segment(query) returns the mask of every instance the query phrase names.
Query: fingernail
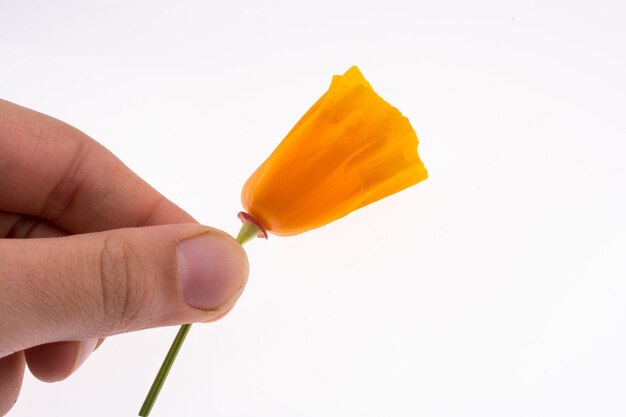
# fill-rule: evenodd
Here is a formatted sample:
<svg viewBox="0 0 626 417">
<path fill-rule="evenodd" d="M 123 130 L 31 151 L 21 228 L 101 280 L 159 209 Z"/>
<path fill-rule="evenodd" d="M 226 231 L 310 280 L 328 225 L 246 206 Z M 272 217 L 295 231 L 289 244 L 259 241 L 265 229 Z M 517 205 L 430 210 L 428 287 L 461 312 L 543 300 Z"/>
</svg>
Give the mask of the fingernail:
<svg viewBox="0 0 626 417">
<path fill-rule="evenodd" d="M 217 310 L 232 303 L 233 299 L 239 294 L 247 278 L 248 265 L 245 253 L 241 247 L 233 238 L 217 233 L 210 232 L 179 242 L 177 250 L 179 278 L 184 300 L 189 306 L 204 310 Z"/>
<path fill-rule="evenodd" d="M 94 349 L 94 351 L 98 349 L 101 345 L 104 342 L 105 338 L 99 338 L 97 343 Z"/>
</svg>

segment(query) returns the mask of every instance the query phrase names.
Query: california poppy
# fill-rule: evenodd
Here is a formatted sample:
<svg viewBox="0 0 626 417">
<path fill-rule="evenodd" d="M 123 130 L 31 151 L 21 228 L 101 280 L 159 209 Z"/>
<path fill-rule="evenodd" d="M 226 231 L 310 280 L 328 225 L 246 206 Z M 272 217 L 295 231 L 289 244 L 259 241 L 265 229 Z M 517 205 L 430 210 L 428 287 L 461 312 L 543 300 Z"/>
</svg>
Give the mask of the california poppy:
<svg viewBox="0 0 626 417">
<path fill-rule="evenodd" d="M 238 214 L 243 223 L 236 240 L 242 244 L 257 236 L 267 237 L 267 231 L 280 235 L 294 235 L 325 225 L 359 208 L 402 190 L 427 178 L 427 172 L 417 153 L 418 139 L 407 118 L 376 94 L 357 67 L 353 66 L 342 76 L 334 76 L 330 88 L 299 121 L 269 157 L 246 182 L 242 192 L 242 203 L 247 212 Z M 139 412 L 142 417 L 148 416 L 191 325 L 186 324 L 181 327 Z"/>
<path fill-rule="evenodd" d="M 417 153 L 418 139 L 408 119 L 375 92 L 356 66 L 352 66 L 343 76 L 334 76 L 328 91 L 310 108 L 268 158 L 246 182 L 242 192 L 242 202 L 246 211 L 266 230 L 278 235 L 295 235 L 324 225 L 346 215 L 359 208 L 395 193 L 427 178 L 427 172 Z"/>
</svg>

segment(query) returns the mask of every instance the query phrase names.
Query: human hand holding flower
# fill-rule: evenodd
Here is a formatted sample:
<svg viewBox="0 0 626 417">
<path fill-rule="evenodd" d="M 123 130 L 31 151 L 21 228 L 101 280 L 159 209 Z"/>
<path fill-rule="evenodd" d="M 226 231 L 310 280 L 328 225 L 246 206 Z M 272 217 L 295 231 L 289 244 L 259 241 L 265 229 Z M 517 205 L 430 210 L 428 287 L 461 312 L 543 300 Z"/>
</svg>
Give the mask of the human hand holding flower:
<svg viewBox="0 0 626 417">
<path fill-rule="evenodd" d="M 18 397 L 26 363 L 34 376 L 45 381 L 58 381 L 72 374 L 106 336 L 151 327 L 215 320 L 228 312 L 243 289 L 248 273 L 246 256 L 241 246 L 225 233 L 197 224 L 191 216 L 165 198 L 138 177 L 107 150 L 81 132 L 57 120 L 0 99 L 0 415 L 6 414 Z"/>
<path fill-rule="evenodd" d="M 9 411 L 18 394 L 26 363 L 37 378 L 47 381 L 61 380 L 76 370 L 106 335 L 151 327 L 184 323 L 139 414 L 147 417 L 189 328 L 188 323 L 218 319 L 231 309 L 247 281 L 248 265 L 241 244 L 260 234 L 294 235 L 322 226 L 355 210 L 424 180 L 428 175 L 417 153 L 418 140 L 408 120 L 375 93 L 355 66 L 344 75 L 335 77 L 328 92 L 307 112 L 277 148 L 246 182 L 242 194 L 242 229 L 236 240 L 220 231 L 196 224 L 192 218 L 141 180 L 109 152 L 81 132 L 53 119 L 0 99 L 0 295 L 0 416 Z"/>
</svg>

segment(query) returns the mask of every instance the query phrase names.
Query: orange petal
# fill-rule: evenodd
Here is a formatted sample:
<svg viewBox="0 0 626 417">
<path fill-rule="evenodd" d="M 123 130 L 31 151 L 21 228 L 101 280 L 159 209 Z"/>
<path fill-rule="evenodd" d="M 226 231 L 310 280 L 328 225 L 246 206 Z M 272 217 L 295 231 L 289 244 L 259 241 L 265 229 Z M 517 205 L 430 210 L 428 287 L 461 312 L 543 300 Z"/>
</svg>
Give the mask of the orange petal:
<svg viewBox="0 0 626 417">
<path fill-rule="evenodd" d="M 294 235 L 325 225 L 357 209 L 417 183 L 427 178 L 427 172 L 417 153 L 418 139 L 407 118 L 376 94 L 357 68 L 353 66 L 342 76 L 334 76 L 330 88 L 299 121 L 270 156 L 247 181 L 242 192 L 243 207 L 270 232 L 280 235 Z"/>
</svg>

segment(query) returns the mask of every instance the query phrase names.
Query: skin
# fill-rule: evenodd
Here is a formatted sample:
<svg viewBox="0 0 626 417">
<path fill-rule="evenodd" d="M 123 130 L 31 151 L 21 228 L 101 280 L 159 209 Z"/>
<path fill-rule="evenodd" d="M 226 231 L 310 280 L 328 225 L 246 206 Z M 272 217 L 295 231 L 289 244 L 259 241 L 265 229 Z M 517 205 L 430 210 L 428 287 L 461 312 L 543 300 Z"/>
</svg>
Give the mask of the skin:
<svg viewBox="0 0 626 417">
<path fill-rule="evenodd" d="M 192 217 L 149 186 L 106 149 L 80 131 L 58 120 L 0 99 L 0 318 L 0 416 L 5 415 L 17 400 L 26 366 L 35 377 L 48 382 L 60 381 L 73 374 L 107 336 L 150 327 L 217 320 L 230 310 L 241 292 L 247 276 L 247 262 L 240 246 L 241 272 L 236 293 L 223 305 L 204 310 L 190 307 L 184 301 L 176 281 L 176 246 L 178 242 L 200 234 L 209 234 L 225 240 L 233 240 L 223 232 L 197 224 Z"/>
</svg>

